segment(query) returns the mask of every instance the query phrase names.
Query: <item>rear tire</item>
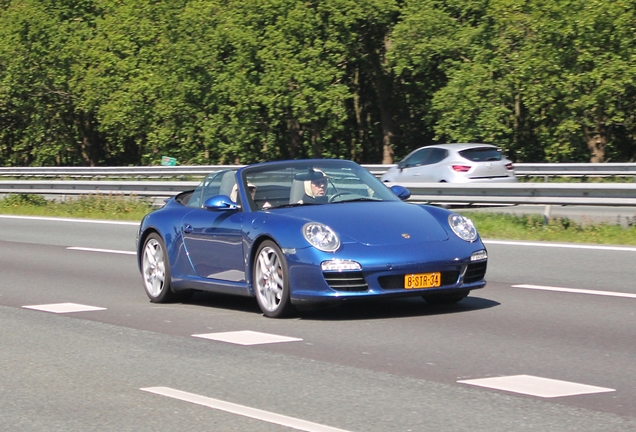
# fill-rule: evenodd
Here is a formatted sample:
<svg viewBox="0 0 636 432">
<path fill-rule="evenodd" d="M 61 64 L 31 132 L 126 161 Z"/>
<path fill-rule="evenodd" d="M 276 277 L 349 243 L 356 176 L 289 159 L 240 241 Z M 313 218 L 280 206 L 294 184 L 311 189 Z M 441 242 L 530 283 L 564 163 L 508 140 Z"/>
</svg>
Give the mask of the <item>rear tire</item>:
<svg viewBox="0 0 636 432">
<path fill-rule="evenodd" d="M 287 264 L 281 249 L 272 241 L 266 240 L 258 248 L 253 266 L 253 288 L 259 306 L 265 316 L 272 318 L 280 318 L 290 314 L 293 309 L 290 298 L 290 289 Z"/>
<path fill-rule="evenodd" d="M 156 303 L 168 303 L 176 300 L 178 296 L 173 291 L 171 285 L 170 267 L 165 244 L 161 237 L 155 233 L 151 233 L 147 238 L 144 244 L 141 269 L 142 273 L 144 288 L 151 302 Z"/>
</svg>

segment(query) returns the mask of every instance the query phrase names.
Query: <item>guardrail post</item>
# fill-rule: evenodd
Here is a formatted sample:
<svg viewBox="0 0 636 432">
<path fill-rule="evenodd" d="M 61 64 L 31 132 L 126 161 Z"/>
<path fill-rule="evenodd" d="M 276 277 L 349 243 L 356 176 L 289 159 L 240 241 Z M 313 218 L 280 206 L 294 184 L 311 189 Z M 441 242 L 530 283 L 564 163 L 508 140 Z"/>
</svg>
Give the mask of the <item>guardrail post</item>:
<svg viewBox="0 0 636 432">
<path fill-rule="evenodd" d="M 551 213 L 552 205 L 546 205 L 544 209 L 543 220 L 544 218 L 544 225 L 546 225 L 548 224 L 551 217 Z M 549 179 L 549 177 L 547 176 L 545 176 L 545 183 L 548 183 Z"/>
<path fill-rule="evenodd" d="M 548 224 L 551 217 L 551 213 L 552 205 L 546 205 L 544 211 L 543 217 L 544 221 L 544 225 L 546 225 Z"/>
</svg>

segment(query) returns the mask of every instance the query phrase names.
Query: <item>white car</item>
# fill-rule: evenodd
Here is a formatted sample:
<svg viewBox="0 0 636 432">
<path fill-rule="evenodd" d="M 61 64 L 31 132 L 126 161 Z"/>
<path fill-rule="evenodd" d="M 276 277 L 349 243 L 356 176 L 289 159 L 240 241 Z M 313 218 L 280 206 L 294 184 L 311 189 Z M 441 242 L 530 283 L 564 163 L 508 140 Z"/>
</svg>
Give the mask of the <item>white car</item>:
<svg viewBox="0 0 636 432">
<path fill-rule="evenodd" d="M 498 182 L 517 182 L 512 162 L 503 156 L 502 152 L 498 147 L 488 144 L 461 144 L 457 143 L 426 146 L 413 151 L 394 167 L 390 168 L 380 179 L 384 182 L 398 183 L 421 182 L 483 183 Z"/>
</svg>

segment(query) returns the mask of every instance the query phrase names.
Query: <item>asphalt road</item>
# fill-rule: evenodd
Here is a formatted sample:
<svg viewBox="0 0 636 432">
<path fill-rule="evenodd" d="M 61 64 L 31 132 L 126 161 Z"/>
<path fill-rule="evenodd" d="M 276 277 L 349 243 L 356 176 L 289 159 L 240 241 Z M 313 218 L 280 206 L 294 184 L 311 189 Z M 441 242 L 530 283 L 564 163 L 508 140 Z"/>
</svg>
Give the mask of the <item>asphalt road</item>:
<svg viewBox="0 0 636 432">
<path fill-rule="evenodd" d="M 455 306 L 433 307 L 418 299 L 359 304 L 305 313 L 291 319 L 275 320 L 262 317 L 253 299 L 199 293 L 186 303 L 157 305 L 147 302 L 133 254 L 136 225 L 0 217 L 0 430 L 19 431 L 369 431 L 636 431 L 636 287 L 634 283 L 636 248 L 588 248 L 563 245 L 486 241 L 490 255 L 487 286 Z M 291 339 L 283 342 L 243 345 L 217 340 L 246 330 L 242 337 L 283 336 Z M 61 313 L 42 311 L 50 306 L 68 303 L 92 307 L 96 310 Z"/>
</svg>

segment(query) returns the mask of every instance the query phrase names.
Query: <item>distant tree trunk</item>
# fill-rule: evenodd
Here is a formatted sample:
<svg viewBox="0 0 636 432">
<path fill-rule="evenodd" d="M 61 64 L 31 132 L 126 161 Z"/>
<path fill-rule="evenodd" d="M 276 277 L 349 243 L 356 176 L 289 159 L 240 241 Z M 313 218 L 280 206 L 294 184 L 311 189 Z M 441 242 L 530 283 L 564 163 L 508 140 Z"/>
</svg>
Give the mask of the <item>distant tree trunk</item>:
<svg viewBox="0 0 636 432">
<path fill-rule="evenodd" d="M 83 164 L 93 167 L 98 165 L 101 159 L 103 149 L 102 149 L 100 136 L 95 127 L 96 122 L 90 114 L 83 113 L 78 115 L 75 120 L 76 125 L 80 138 L 80 152 Z"/>
<path fill-rule="evenodd" d="M 516 145 L 520 140 L 521 131 L 522 115 L 522 111 L 521 107 L 522 105 L 521 100 L 521 96 L 520 92 L 516 92 L 514 99 L 514 109 L 513 132 L 513 138 Z"/>
<path fill-rule="evenodd" d="M 373 62 L 375 69 L 373 76 L 374 84 L 377 93 L 378 101 L 378 106 L 380 113 L 380 119 L 382 131 L 382 164 L 393 164 L 393 143 L 395 132 L 393 94 L 393 80 L 384 54 L 385 54 L 389 44 L 388 37 L 385 37 L 385 44 L 383 52 L 378 54 L 377 60 Z"/>
<path fill-rule="evenodd" d="M 383 155 L 382 164 L 393 164 L 393 157 L 394 153 L 392 144 L 393 142 L 393 129 L 385 127 L 385 123 L 383 121 Z"/>
<path fill-rule="evenodd" d="M 596 123 L 596 128 L 592 129 L 588 128 L 585 129 L 585 134 L 589 151 L 590 151 L 590 163 L 600 163 L 605 162 L 605 153 L 607 142 L 607 136 L 604 125 L 600 121 Z"/>
<path fill-rule="evenodd" d="M 323 151 L 322 141 L 320 140 L 320 136 L 322 128 L 319 122 L 313 122 L 311 126 L 311 141 L 312 157 L 317 158 L 322 158 L 322 149 Z"/>
<path fill-rule="evenodd" d="M 590 160 L 591 163 L 600 163 L 605 161 L 605 155 L 606 137 L 599 135 L 594 135 L 588 138 L 588 147 L 591 153 Z"/>
<path fill-rule="evenodd" d="M 367 126 L 364 120 L 364 113 L 361 94 L 360 79 L 360 72 L 359 67 L 356 67 L 353 78 L 353 84 L 355 89 L 353 97 L 353 103 L 356 122 L 356 127 L 357 135 L 356 133 L 357 144 L 363 145 L 367 142 Z M 356 161 L 356 147 L 354 142 L 351 149 L 351 159 Z M 363 154 L 364 152 L 364 146 L 363 147 Z"/>
<path fill-rule="evenodd" d="M 299 157 L 301 146 L 301 137 L 302 133 L 299 122 L 296 118 L 292 118 L 287 121 L 287 125 L 289 134 L 290 142 L 290 146 L 289 153 L 290 159 L 295 159 Z"/>
</svg>

